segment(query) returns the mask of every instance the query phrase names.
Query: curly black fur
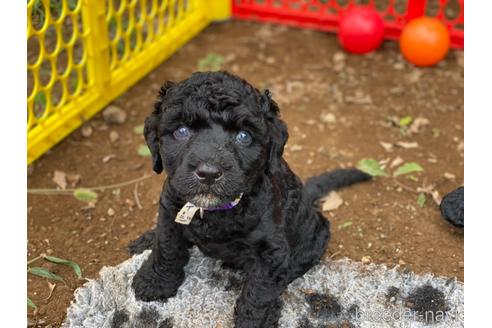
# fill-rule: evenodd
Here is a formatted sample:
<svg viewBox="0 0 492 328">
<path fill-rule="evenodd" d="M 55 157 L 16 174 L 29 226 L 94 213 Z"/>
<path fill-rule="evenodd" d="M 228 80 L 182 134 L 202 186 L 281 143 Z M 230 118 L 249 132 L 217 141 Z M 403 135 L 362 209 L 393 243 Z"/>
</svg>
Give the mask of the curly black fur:
<svg viewBox="0 0 492 328">
<path fill-rule="evenodd" d="M 235 306 L 235 327 L 276 327 L 282 305 L 280 296 L 290 282 L 302 275 L 319 261 L 325 250 L 329 237 L 329 222 L 312 204 L 324 194 L 334 188 L 370 179 L 368 175 L 353 169 L 339 170 L 310 179 L 304 188 L 299 178 L 292 172 L 281 156 L 288 137 L 286 125 L 279 117 L 279 109 L 267 90 L 262 93 L 240 78 L 225 72 L 211 73 L 197 73 L 178 84 L 168 83 L 163 87 L 153 112 L 145 121 L 145 137 L 152 154 L 153 168 L 159 174 L 164 168 L 168 176 L 161 195 L 157 228 L 131 244 L 130 251 L 139 252 L 152 244 L 152 253 L 134 277 L 133 286 L 137 299 L 146 301 L 165 300 L 175 295 L 184 278 L 183 268 L 189 259 L 188 248 L 196 244 L 205 255 L 222 260 L 226 266 L 243 270 L 246 275 L 241 294 Z M 229 202 L 242 193 L 242 198 L 238 205 L 230 210 L 206 212 L 202 220 L 197 214 L 188 226 L 174 222 L 177 213 L 185 203 L 201 195 L 207 195 L 208 202 L 215 206 Z M 195 173 L 201 162 L 219 168 L 224 174 L 213 184 L 201 183 Z M 253 143 L 246 145 L 239 144 L 235 138 L 238 131 L 246 131 L 252 135 Z M 185 125 L 192 132 L 186 140 L 180 140 L 174 136 L 173 132 Z"/>
<path fill-rule="evenodd" d="M 464 188 L 463 186 L 456 189 L 445 196 L 440 204 L 440 208 L 442 216 L 450 223 L 457 227 L 464 228 Z"/>
<path fill-rule="evenodd" d="M 153 245 L 155 238 L 155 230 L 150 230 L 141 235 L 138 239 L 131 241 L 128 245 L 128 250 L 130 254 L 138 254 L 143 252 L 144 250 L 151 249 Z"/>
</svg>

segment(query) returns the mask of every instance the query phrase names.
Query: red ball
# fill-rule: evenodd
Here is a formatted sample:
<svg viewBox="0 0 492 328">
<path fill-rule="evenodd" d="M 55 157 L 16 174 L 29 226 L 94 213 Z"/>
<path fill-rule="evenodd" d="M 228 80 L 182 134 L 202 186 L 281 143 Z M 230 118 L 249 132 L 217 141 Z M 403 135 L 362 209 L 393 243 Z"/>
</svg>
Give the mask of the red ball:
<svg viewBox="0 0 492 328">
<path fill-rule="evenodd" d="M 382 43 L 384 35 L 384 25 L 381 17 L 376 10 L 369 7 L 355 7 L 341 14 L 339 26 L 338 38 L 341 45 L 346 51 L 357 54 L 363 54 L 377 49 Z"/>
</svg>

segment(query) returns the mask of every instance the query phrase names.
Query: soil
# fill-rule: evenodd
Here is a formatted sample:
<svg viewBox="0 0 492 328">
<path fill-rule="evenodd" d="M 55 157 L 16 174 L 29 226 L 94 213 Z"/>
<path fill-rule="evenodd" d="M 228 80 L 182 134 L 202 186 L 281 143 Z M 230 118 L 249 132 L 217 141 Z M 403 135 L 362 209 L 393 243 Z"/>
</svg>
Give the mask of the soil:
<svg viewBox="0 0 492 328">
<path fill-rule="evenodd" d="M 100 113 L 84 125 L 92 127 L 93 134 L 85 138 L 80 128 L 31 165 L 28 171 L 28 188 L 57 188 L 52 179 L 56 170 L 81 176 L 78 186 L 98 186 L 123 182 L 147 175 L 152 177 L 138 183 L 101 192 L 95 205 L 91 207 L 69 195 L 28 195 L 28 260 L 44 253 L 73 260 L 81 266 L 85 278 L 96 278 L 101 267 L 115 265 L 129 258 L 126 245 L 155 224 L 158 199 L 165 175 L 153 175 L 150 158 L 138 155 L 137 150 L 144 142 L 142 135 L 134 131 L 150 112 L 158 89 L 165 80 L 182 80 L 197 69 L 197 63 L 212 52 L 223 57 L 222 68 L 238 74 L 260 88 L 269 88 L 280 105 L 282 115 L 289 127 L 290 137 L 284 156 L 301 179 L 332 169 L 356 165 L 362 158 L 374 158 L 388 166 L 399 156 L 406 162 L 417 162 L 424 168 L 423 172 L 397 177 L 379 177 L 372 181 L 339 191 L 344 204 L 324 214 L 331 220 L 332 237 L 326 256 L 334 259 L 345 257 L 358 261 L 381 263 L 414 271 L 464 279 L 463 231 L 453 227 L 441 217 L 438 206 L 428 194 L 423 208 L 417 204 L 417 188 L 433 185 L 441 197 L 463 184 L 463 115 L 463 52 L 452 51 L 444 62 L 433 68 L 419 69 L 411 66 L 402 59 L 395 42 L 386 42 L 378 52 L 361 56 L 347 55 L 341 51 L 334 35 L 279 26 L 234 21 L 210 26 L 160 66 L 112 103 L 128 113 L 124 124 L 108 125 Z M 29 325 L 39 327 L 60 327 L 75 289 L 83 284 L 68 267 L 41 261 L 32 264 L 46 267 L 65 278 L 65 283 L 57 281 L 52 296 L 46 279 L 28 275 L 28 296 L 39 306 L 36 311 L 29 310 Z M 429 122 L 414 133 L 405 132 L 397 125 L 398 119 L 407 116 L 426 118 Z M 418 143 L 414 148 L 383 145 L 379 142 L 394 144 L 398 142 Z M 118 133 L 118 141 L 111 141 L 109 135 Z"/>
</svg>

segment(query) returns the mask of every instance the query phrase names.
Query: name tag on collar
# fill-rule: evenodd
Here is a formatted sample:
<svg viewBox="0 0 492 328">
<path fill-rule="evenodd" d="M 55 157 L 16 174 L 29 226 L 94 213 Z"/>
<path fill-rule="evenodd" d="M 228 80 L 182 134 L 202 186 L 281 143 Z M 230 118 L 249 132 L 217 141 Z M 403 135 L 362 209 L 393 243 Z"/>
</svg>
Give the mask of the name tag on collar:
<svg viewBox="0 0 492 328">
<path fill-rule="evenodd" d="M 189 202 L 188 201 L 178 213 L 175 218 L 175 222 L 186 225 L 189 225 L 197 211 L 201 209 L 198 207 Z"/>
</svg>

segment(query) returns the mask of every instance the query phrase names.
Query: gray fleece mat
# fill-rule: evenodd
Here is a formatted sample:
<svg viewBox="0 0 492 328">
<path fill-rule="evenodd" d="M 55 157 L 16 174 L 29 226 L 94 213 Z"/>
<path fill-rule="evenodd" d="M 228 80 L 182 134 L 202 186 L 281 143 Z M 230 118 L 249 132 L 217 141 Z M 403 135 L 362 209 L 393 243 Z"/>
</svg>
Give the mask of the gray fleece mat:
<svg viewBox="0 0 492 328">
<path fill-rule="evenodd" d="M 428 328 L 455 327 L 464 327 L 464 285 L 454 279 L 436 277 L 430 274 L 418 275 L 411 272 L 402 273 L 382 265 L 365 265 L 345 259 L 320 263 L 301 278 L 294 281 L 283 295 L 284 305 L 279 323 L 280 327 L 305 328 L 336 327 L 424 327 Z M 67 310 L 67 318 L 62 327 L 127 328 L 147 327 L 168 328 L 221 328 L 232 327 L 234 303 L 240 292 L 243 277 L 240 273 L 221 268 L 221 262 L 206 257 L 196 248 L 192 248 L 189 264 L 185 267 L 186 277 L 176 296 L 165 303 L 136 301 L 131 286 L 133 275 L 148 256 L 150 251 L 135 256 L 115 267 L 103 267 L 97 280 L 92 280 L 76 290 L 75 299 Z"/>
</svg>

